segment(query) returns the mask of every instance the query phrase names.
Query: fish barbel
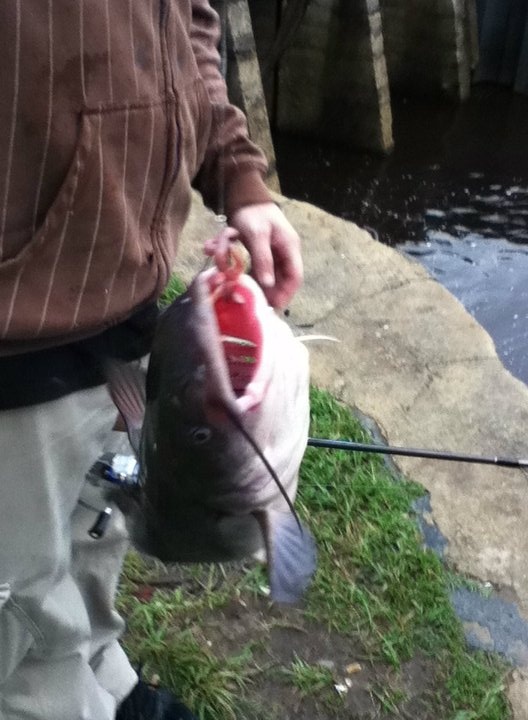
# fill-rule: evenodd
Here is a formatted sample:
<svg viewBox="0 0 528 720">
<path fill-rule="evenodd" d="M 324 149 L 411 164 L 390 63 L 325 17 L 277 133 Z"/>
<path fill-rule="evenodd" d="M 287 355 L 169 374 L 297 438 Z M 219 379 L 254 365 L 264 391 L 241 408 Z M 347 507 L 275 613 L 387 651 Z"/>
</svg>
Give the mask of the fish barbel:
<svg viewBox="0 0 528 720">
<path fill-rule="evenodd" d="M 186 293 L 175 300 L 161 315 L 154 339 L 146 378 L 139 368 L 132 366 L 108 366 L 109 390 L 123 418 L 139 462 L 139 490 L 119 503 L 128 516 L 132 539 L 138 548 L 166 562 L 218 562 L 243 559 L 266 551 L 271 597 L 280 602 L 296 602 L 310 583 L 316 564 L 315 542 L 308 529 L 299 522 L 292 505 L 296 493 L 299 468 L 307 443 L 309 419 L 309 367 L 307 350 L 271 308 L 256 282 L 243 272 L 243 264 L 237 252 L 229 250 L 230 261 L 217 253 L 217 266 L 199 273 Z"/>
</svg>

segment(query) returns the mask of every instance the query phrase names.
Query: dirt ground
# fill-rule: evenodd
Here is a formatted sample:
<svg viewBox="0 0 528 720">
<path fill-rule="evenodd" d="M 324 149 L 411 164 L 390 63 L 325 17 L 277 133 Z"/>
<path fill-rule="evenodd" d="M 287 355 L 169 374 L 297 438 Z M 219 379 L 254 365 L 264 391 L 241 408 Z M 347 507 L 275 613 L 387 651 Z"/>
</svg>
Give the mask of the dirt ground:
<svg viewBox="0 0 528 720">
<path fill-rule="evenodd" d="M 232 601 L 228 607 L 205 618 L 204 633 L 218 654 L 233 653 L 250 642 L 257 646 L 254 655 L 256 664 L 264 670 L 255 675 L 250 694 L 257 708 L 262 707 L 272 716 L 284 720 L 372 720 L 384 717 L 399 717 L 426 720 L 438 720 L 438 715 L 431 710 L 431 701 L 435 688 L 435 667 L 433 661 L 419 656 L 404 664 L 397 672 L 390 666 L 368 660 L 357 640 L 331 632 L 306 620 L 301 611 L 289 608 L 275 608 L 263 599 L 249 602 Z M 311 665 L 329 669 L 332 674 L 332 684 L 318 692 L 304 694 L 273 669 L 290 665 L 297 658 Z M 392 703 L 399 708 L 394 712 L 389 711 Z"/>
<path fill-rule="evenodd" d="M 441 720 L 436 701 L 440 686 L 435 659 L 418 656 L 401 665 L 398 669 L 369 657 L 358 638 L 351 635 L 340 634 L 308 619 L 302 608 L 272 605 L 265 597 L 244 593 L 231 599 L 224 607 L 206 611 L 191 624 L 194 635 L 218 657 L 233 657 L 251 647 L 251 657 L 248 662 L 251 681 L 244 697 L 238 720 L 378 720 L 393 718 L 420 720 Z M 166 577 L 150 585 L 150 579 L 136 587 L 133 594 L 142 601 L 148 602 L 159 588 L 168 591 L 179 587 L 191 592 L 199 592 L 199 585 L 181 567 L 170 573 L 173 583 Z M 291 673 L 292 663 L 305 663 L 309 668 L 308 673 L 319 668 L 327 682 L 311 682 L 309 673 L 300 687 Z"/>
</svg>

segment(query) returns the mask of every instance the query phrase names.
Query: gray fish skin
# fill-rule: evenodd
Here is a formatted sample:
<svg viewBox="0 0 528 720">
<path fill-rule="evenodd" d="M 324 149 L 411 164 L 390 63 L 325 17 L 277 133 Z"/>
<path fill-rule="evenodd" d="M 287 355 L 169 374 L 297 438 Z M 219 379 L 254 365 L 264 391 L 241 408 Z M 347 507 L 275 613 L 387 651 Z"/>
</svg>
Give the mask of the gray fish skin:
<svg viewBox="0 0 528 720">
<path fill-rule="evenodd" d="M 235 294 L 243 294 L 259 328 L 261 356 L 254 375 L 243 391 L 234 392 L 211 295 L 219 274 L 215 269 L 198 274 L 188 292 L 173 302 L 160 319 L 150 357 L 145 392 L 141 375 L 136 370 L 113 368 L 109 374 L 109 390 L 126 422 L 128 433 L 139 460 L 141 489 L 135 498 L 122 498 L 121 506 L 128 516 L 132 539 L 138 548 L 166 562 L 217 562 L 243 559 L 265 550 L 268 563 L 272 600 L 296 602 L 309 584 L 316 565 L 315 543 L 307 528 L 301 528 L 264 463 L 237 425 L 253 438 L 276 473 L 292 502 L 296 493 L 299 466 L 306 448 L 309 419 L 309 379 L 308 352 L 267 304 L 261 290 L 246 274 L 237 279 Z"/>
</svg>

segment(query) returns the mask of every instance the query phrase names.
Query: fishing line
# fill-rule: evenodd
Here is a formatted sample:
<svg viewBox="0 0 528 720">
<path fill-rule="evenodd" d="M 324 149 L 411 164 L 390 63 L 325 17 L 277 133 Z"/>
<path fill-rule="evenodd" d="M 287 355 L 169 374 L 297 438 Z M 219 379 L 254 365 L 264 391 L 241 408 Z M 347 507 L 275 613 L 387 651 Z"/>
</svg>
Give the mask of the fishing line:
<svg viewBox="0 0 528 720">
<path fill-rule="evenodd" d="M 292 502 L 280 480 L 277 474 L 256 442 L 243 426 L 240 420 L 230 408 L 224 406 L 226 413 L 232 422 L 251 446 L 263 463 L 279 489 L 288 506 L 294 517 L 299 529 L 300 533 L 303 534 L 303 528 Z"/>
<path fill-rule="evenodd" d="M 467 463 L 494 465 L 498 467 L 521 468 L 528 468 L 528 459 L 511 458 L 496 456 L 482 456 L 424 449 L 363 443 L 345 440 L 336 440 L 321 438 L 308 438 L 308 446 L 319 448 L 357 452 L 375 453 L 400 456 L 424 458 L 437 460 L 452 461 Z"/>
<path fill-rule="evenodd" d="M 221 33 L 219 46 L 220 62 L 220 72 L 225 83 L 227 93 L 228 53 L 228 15 L 227 4 L 228 0 L 222 0 L 221 7 L 219 12 L 220 18 Z M 221 150 L 218 164 L 217 193 L 217 203 L 218 211 L 214 219 L 224 228 L 227 224 L 227 217 L 225 213 L 225 165 L 226 155 L 225 146 Z M 220 120 L 219 124 L 221 137 L 222 136 L 226 118 L 226 108 L 223 104 L 220 109 Z"/>
</svg>

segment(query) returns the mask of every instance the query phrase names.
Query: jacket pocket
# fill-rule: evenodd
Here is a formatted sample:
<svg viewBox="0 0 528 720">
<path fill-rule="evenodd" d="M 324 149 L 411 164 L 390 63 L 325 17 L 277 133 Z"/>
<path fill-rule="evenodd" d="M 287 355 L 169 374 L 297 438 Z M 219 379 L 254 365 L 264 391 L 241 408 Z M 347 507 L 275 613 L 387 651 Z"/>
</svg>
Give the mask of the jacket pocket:
<svg viewBox="0 0 528 720">
<path fill-rule="evenodd" d="M 171 180 L 167 167 L 167 148 L 174 143 L 174 124 L 169 119 L 175 115 L 174 99 L 167 99 L 87 109 L 82 112 L 76 150 L 63 182 L 40 227 L 18 254 L 0 264 L 0 336 L 11 340 L 61 336 L 76 333 L 97 331 L 127 316 L 132 309 L 151 297 L 156 286 L 158 272 L 153 227 L 163 225 L 163 206 L 160 202 Z"/>
<path fill-rule="evenodd" d="M 26 655 L 32 646 L 41 639 L 37 629 L 33 627 L 30 620 L 12 598 L 9 584 L 0 584 L 0 685 L 7 680 Z"/>
</svg>

